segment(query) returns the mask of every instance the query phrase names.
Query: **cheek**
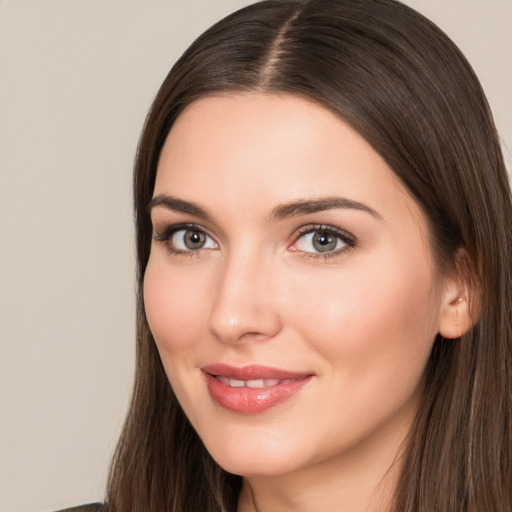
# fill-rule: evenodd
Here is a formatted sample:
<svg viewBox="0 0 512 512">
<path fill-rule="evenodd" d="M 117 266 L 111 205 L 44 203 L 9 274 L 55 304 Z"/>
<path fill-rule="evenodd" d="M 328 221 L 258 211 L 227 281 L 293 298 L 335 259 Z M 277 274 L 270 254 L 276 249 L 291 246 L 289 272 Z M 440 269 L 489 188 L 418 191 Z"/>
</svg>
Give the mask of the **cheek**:
<svg viewBox="0 0 512 512">
<path fill-rule="evenodd" d="M 150 258 L 144 278 L 144 301 L 146 314 L 150 328 L 162 358 L 165 358 L 165 352 L 169 353 L 182 350 L 192 349 L 194 344 L 199 342 L 201 338 L 200 333 L 201 323 L 207 303 L 205 299 L 206 287 L 201 285 L 201 279 L 190 280 L 186 272 L 175 271 L 161 258 Z"/>
<path fill-rule="evenodd" d="M 384 274 L 381 265 L 375 267 L 376 271 L 372 273 L 372 266 L 364 264 L 364 272 L 355 269 L 323 278 L 318 276 L 313 289 L 309 288 L 307 306 L 294 303 L 294 309 L 297 313 L 297 330 L 307 334 L 309 344 L 315 346 L 317 350 L 331 366 L 343 370 L 335 373 L 336 378 L 347 380 L 353 379 L 361 385 L 361 392 L 380 385 L 399 386 L 407 379 L 411 385 L 420 380 L 437 331 L 436 294 L 428 264 L 422 268 L 400 265 L 388 265 Z"/>
<path fill-rule="evenodd" d="M 200 397 L 204 397 L 203 381 L 191 380 L 190 369 L 197 365 L 197 355 L 201 350 L 204 339 L 204 319 L 209 301 L 206 296 L 208 286 L 205 277 L 200 270 L 188 273 L 181 268 L 172 267 L 166 258 L 159 254 L 158 257 L 150 257 L 144 278 L 144 301 L 147 320 L 157 347 L 167 377 L 178 399 L 192 424 L 196 426 L 200 423 L 197 412 L 198 408 L 197 404 L 201 402 Z"/>
</svg>

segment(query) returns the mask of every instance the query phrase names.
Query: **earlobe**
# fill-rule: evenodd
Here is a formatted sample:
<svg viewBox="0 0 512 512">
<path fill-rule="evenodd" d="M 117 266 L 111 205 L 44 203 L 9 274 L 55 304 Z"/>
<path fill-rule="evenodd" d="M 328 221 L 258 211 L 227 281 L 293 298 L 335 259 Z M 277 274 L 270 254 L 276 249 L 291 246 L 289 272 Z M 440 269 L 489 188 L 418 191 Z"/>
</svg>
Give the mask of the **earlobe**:
<svg viewBox="0 0 512 512">
<path fill-rule="evenodd" d="M 447 298 L 447 301 L 443 304 L 440 316 L 439 325 L 439 333 L 443 338 L 450 339 L 459 338 L 469 330 L 475 324 L 475 319 L 472 314 L 467 293 L 465 293 L 454 298 Z"/>
<path fill-rule="evenodd" d="M 450 339 L 459 338 L 471 329 L 479 319 L 479 298 L 476 287 L 472 284 L 472 280 L 468 270 L 467 254 L 464 249 L 458 249 L 456 257 L 456 276 L 446 282 L 441 307 L 439 322 L 439 333 L 443 338 Z"/>
</svg>

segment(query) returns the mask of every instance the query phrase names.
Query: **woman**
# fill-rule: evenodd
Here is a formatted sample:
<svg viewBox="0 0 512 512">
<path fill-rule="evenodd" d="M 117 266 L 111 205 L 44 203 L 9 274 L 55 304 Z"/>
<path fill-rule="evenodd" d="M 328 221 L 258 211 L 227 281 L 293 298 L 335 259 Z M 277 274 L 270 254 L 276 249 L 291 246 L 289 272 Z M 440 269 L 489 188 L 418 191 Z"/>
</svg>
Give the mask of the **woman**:
<svg viewBox="0 0 512 512">
<path fill-rule="evenodd" d="M 257 3 L 225 18 L 198 39 L 172 69 L 154 101 L 142 135 L 135 170 L 135 197 L 139 274 L 137 370 L 133 401 L 112 467 L 105 511 L 231 511 L 300 510 L 489 512 L 512 510 L 511 274 L 510 189 L 495 129 L 483 92 L 467 61 L 441 31 L 414 11 L 393 0 L 282 0 Z"/>
</svg>

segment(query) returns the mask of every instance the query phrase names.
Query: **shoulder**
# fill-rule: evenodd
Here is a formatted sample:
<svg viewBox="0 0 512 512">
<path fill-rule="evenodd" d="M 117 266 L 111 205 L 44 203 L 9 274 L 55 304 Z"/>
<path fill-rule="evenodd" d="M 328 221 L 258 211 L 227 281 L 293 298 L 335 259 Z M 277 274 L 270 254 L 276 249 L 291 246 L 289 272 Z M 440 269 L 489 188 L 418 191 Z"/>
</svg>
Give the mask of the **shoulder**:
<svg viewBox="0 0 512 512">
<path fill-rule="evenodd" d="M 100 503 L 91 503 L 93 504 L 88 504 L 70 508 L 63 509 L 56 512 L 99 512 L 104 504 Z"/>
</svg>

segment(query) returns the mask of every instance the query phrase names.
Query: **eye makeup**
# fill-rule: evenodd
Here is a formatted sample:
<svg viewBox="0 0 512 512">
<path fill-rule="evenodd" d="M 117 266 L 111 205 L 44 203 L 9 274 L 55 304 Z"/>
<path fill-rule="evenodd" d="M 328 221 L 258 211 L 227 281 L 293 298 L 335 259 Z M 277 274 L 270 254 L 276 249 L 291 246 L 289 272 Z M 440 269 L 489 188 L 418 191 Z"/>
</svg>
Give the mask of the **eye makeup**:
<svg viewBox="0 0 512 512">
<path fill-rule="evenodd" d="M 173 255 L 195 255 L 199 256 L 202 251 L 218 248 L 218 245 L 206 231 L 205 229 L 194 223 L 180 223 L 166 226 L 162 231 L 154 230 L 153 239 L 157 242 L 165 244 L 167 250 Z M 177 236 L 182 230 L 183 236 L 177 238 Z"/>
<path fill-rule="evenodd" d="M 312 224 L 300 228 L 294 238 L 294 240 L 288 248 L 289 251 L 296 252 L 310 258 L 316 259 L 320 258 L 329 259 L 335 257 L 356 247 L 357 243 L 355 236 L 346 231 L 331 225 L 323 224 Z"/>
<path fill-rule="evenodd" d="M 288 251 L 314 259 L 321 258 L 333 258 L 357 246 L 357 240 L 351 233 L 331 225 L 323 224 L 309 224 L 298 229 L 291 243 L 287 248 Z M 153 238 L 156 242 L 165 244 L 168 251 L 173 255 L 194 254 L 198 256 L 205 250 L 219 249 L 219 245 L 209 233 L 202 227 L 194 223 L 168 224 L 163 230 L 154 229 Z"/>
</svg>

